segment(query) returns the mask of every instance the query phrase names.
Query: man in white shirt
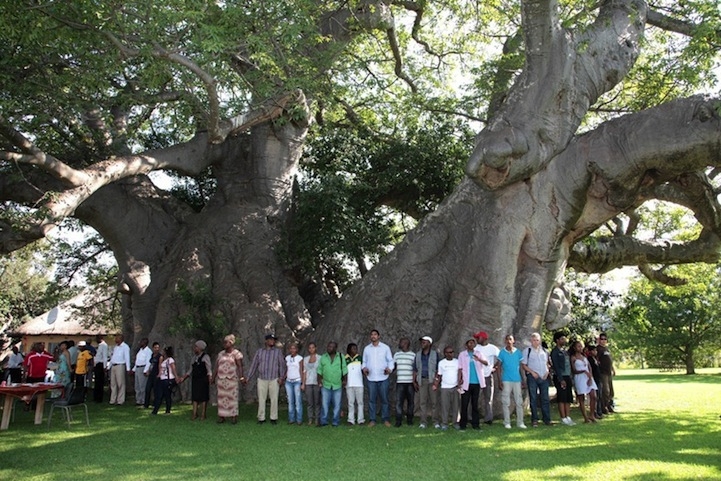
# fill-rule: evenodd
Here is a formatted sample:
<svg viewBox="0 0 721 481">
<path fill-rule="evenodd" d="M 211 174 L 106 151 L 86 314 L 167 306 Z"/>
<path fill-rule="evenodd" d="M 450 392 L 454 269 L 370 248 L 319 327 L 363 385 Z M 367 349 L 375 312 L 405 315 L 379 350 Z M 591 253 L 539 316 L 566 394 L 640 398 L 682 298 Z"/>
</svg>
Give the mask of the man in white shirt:
<svg viewBox="0 0 721 481">
<path fill-rule="evenodd" d="M 105 380 L 105 373 L 108 362 L 108 346 L 102 335 L 97 335 L 96 339 L 98 343 L 94 360 L 94 385 L 93 398 L 96 403 L 103 403 Z"/>
<path fill-rule="evenodd" d="M 363 372 L 368 379 L 369 393 L 369 426 L 375 426 L 376 422 L 376 402 L 379 396 L 381 400 L 381 414 L 382 420 L 386 427 L 390 427 L 389 384 L 389 375 L 393 372 L 394 364 L 393 356 L 388 345 L 380 342 L 380 336 L 379 331 L 373 329 L 370 335 L 371 343 L 366 346 L 362 354 L 362 364 Z"/>
<path fill-rule="evenodd" d="M 17 346 L 12 346 L 12 352 L 9 356 L 7 365 L 8 373 L 8 378 L 9 382 L 14 383 L 22 383 L 22 367 L 24 359 L 23 355 L 19 351 Z"/>
<path fill-rule="evenodd" d="M 541 337 L 539 333 L 533 333 L 531 336 L 531 347 L 524 349 L 521 365 L 526 375 L 531 410 L 532 426 L 537 428 L 539 419 L 537 406 L 539 397 L 541 402 L 541 414 L 544 425 L 552 425 L 550 414 L 549 385 L 549 375 L 550 357 L 548 352 L 541 346 Z"/>
<path fill-rule="evenodd" d="M 458 416 L 459 392 L 462 382 L 462 378 L 460 369 L 458 359 L 454 358 L 454 351 L 452 346 L 446 346 L 444 349 L 444 359 L 439 362 L 436 376 L 433 387 L 434 392 L 440 388 L 441 420 L 441 430 L 448 430 L 449 424 L 453 423 L 457 428 L 459 427 L 456 421 Z"/>
<path fill-rule="evenodd" d="M 365 421 L 364 416 L 364 384 L 362 368 L 362 359 L 358 352 L 358 347 L 354 342 L 347 345 L 347 354 L 345 358 L 347 369 L 346 395 L 348 404 L 348 423 L 351 425 L 356 424 L 363 425 Z"/>
<path fill-rule="evenodd" d="M 136 406 L 140 407 L 144 405 L 146 388 L 148 378 L 144 374 L 145 368 L 149 363 L 152 355 L 152 351 L 148 346 L 149 339 L 144 337 L 140 342 L 138 352 L 136 353 L 135 362 L 132 373 L 135 378 L 134 382 L 135 392 L 135 402 Z"/>
<path fill-rule="evenodd" d="M 479 405 L 483 408 L 484 416 L 484 423 L 488 425 L 492 424 L 494 416 L 493 413 L 494 378 L 495 365 L 500 352 L 498 347 L 490 343 L 488 339 L 488 333 L 481 331 L 473 335 L 478 343 L 474 351 L 482 353 L 489 363 L 483 366 L 483 375 L 485 379 L 485 386 L 480 389 L 480 398 Z"/>
<path fill-rule="evenodd" d="M 124 341 L 123 335 L 119 334 L 115 336 L 115 345 L 112 350 L 110 357 L 110 364 L 109 368 L 110 372 L 111 390 L 110 405 L 121 405 L 125 403 L 126 386 L 126 371 L 129 375 L 131 371 L 130 354 L 129 346 Z"/>
</svg>

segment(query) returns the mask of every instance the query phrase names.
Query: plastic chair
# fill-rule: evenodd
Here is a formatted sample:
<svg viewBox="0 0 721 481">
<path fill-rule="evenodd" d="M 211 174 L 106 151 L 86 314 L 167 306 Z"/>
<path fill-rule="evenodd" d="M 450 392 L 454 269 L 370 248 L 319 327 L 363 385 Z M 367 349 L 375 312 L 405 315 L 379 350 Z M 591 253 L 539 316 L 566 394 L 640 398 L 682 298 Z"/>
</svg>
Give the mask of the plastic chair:
<svg viewBox="0 0 721 481">
<path fill-rule="evenodd" d="M 86 405 L 85 400 L 86 391 L 84 388 L 76 389 L 74 385 L 70 385 L 66 390 L 66 395 L 60 399 L 52 402 L 50 412 L 48 416 L 48 429 L 51 423 L 53 412 L 56 407 L 63 410 L 69 427 L 72 420 L 72 408 L 75 406 L 83 406 L 85 412 L 86 422 L 88 426 L 90 426 L 87 403 Z"/>
</svg>

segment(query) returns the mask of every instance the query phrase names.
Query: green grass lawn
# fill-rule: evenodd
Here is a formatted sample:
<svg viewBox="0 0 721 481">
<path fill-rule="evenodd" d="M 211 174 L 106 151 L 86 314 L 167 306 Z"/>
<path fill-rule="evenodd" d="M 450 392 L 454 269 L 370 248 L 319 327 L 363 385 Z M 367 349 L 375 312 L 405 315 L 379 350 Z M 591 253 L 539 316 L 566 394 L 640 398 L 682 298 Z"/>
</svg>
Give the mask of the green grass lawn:
<svg viewBox="0 0 721 481">
<path fill-rule="evenodd" d="M 148 412 L 131 406 L 118 407 L 90 404 L 91 427 L 81 423 L 80 411 L 76 411 L 75 421 L 69 429 L 56 412 L 51 428 L 33 425 L 31 413 L 19 411 L 9 430 L 0 433 L 0 480 L 65 480 L 69 479 L 138 480 L 240 479 L 245 480 L 324 480 L 447 479 L 527 481 L 552 479 L 649 480 L 721 479 L 721 373 L 717 370 L 704 370 L 694 376 L 643 371 L 621 371 L 615 382 L 618 413 L 594 425 L 540 427 L 536 429 L 506 431 L 500 422 L 479 431 L 439 431 L 415 427 L 387 428 L 382 426 L 325 428 L 290 426 L 281 420 L 277 426 L 255 424 L 255 406 L 241 406 L 241 419 L 237 425 L 215 424 L 215 410 L 207 421 L 191 422 L 189 405 L 176 406 L 172 415 L 149 416 Z M 577 421 L 581 416 L 575 407 L 572 414 Z M 553 404 L 553 419 L 559 418 Z"/>
</svg>

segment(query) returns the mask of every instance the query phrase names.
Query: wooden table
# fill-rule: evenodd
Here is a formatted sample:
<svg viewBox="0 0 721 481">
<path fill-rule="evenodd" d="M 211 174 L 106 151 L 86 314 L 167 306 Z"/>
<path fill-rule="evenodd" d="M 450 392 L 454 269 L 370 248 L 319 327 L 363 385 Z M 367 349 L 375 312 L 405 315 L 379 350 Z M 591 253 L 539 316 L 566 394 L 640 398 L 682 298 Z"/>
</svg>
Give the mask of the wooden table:
<svg viewBox="0 0 721 481">
<path fill-rule="evenodd" d="M 0 430 L 8 430 L 10 418 L 13 407 L 13 398 L 18 398 L 29 405 L 34 395 L 36 398 L 36 404 L 34 424 L 38 425 L 42 424 L 45 400 L 48 391 L 55 389 L 64 389 L 63 385 L 59 383 L 25 383 L 0 387 L 0 394 L 5 395 L 4 407 L 3 411 L 2 420 L 0 424 Z"/>
</svg>

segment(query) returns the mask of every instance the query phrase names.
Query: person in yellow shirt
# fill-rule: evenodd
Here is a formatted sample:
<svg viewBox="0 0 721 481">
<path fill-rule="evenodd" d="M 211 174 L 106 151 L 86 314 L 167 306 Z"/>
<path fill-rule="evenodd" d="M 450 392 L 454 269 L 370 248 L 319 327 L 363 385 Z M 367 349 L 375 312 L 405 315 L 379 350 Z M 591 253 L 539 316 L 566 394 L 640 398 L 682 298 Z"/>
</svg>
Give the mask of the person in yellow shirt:
<svg viewBox="0 0 721 481">
<path fill-rule="evenodd" d="M 79 351 L 75 368 L 75 372 L 76 388 L 80 388 L 85 389 L 88 385 L 90 381 L 90 375 L 93 364 L 94 356 L 88 351 L 86 341 L 80 341 L 77 346 Z"/>
</svg>

